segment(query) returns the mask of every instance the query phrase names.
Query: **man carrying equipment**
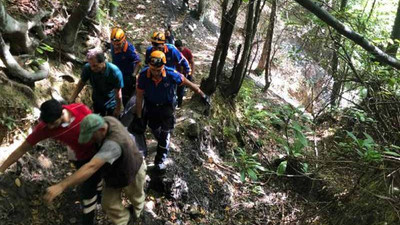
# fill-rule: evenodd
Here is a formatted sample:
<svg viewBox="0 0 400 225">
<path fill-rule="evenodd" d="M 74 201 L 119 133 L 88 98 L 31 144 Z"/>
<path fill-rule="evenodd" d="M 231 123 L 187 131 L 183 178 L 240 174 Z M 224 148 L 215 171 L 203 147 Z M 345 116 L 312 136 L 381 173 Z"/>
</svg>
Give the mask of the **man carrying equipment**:
<svg viewBox="0 0 400 225">
<path fill-rule="evenodd" d="M 154 135 L 158 142 L 157 149 L 157 153 L 154 161 L 155 169 L 158 170 L 165 170 L 165 165 L 164 163 L 169 150 L 169 144 L 170 134 L 175 125 L 174 106 L 175 89 L 177 85 L 185 85 L 195 92 L 201 95 L 207 103 L 209 98 L 196 85 L 189 81 L 181 74 L 171 68 L 164 66 L 168 63 L 165 54 L 160 51 L 153 51 L 150 56 L 149 61 L 149 66 L 142 70 L 138 78 L 138 81 L 136 89 L 136 117 L 129 129 L 137 133 L 142 133 L 145 131 L 147 124 L 151 128 Z M 145 105 L 145 109 L 143 114 L 143 101 Z"/>
</svg>

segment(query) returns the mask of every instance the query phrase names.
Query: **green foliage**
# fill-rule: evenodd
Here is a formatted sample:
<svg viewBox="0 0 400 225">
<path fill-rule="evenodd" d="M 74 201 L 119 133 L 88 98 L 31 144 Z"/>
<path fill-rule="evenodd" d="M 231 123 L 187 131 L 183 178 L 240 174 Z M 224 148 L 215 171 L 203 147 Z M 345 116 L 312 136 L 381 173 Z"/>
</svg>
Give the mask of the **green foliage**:
<svg viewBox="0 0 400 225">
<path fill-rule="evenodd" d="M 12 130 L 16 127 L 16 123 L 17 121 L 8 115 L 7 114 L 6 112 L 3 112 L 3 114 L 1 114 L 0 119 L 0 124 L 1 124 L 8 128 L 7 129 L 11 131 Z"/>
<path fill-rule="evenodd" d="M 345 149 L 349 151 L 355 151 L 361 160 L 365 161 L 366 162 L 380 162 L 382 159 L 382 155 L 380 151 L 379 150 L 379 145 L 375 143 L 374 139 L 368 134 L 364 132 L 365 139 L 359 138 L 356 137 L 352 132 L 346 131 L 347 136 L 351 138 L 351 142 L 345 141 L 347 142 L 340 142 L 339 145 L 340 146 Z"/>
<path fill-rule="evenodd" d="M 40 54 L 44 54 L 44 52 L 54 52 L 54 48 L 50 46 L 45 43 L 42 42 L 36 49 L 36 51 Z"/>
<path fill-rule="evenodd" d="M 239 169 L 240 173 L 240 180 L 245 183 L 245 178 L 248 177 L 252 180 L 256 181 L 260 175 L 260 172 L 264 172 L 267 170 L 258 162 L 257 158 L 257 154 L 254 154 L 250 155 L 243 149 L 238 147 L 234 153 L 233 151 L 233 155 L 234 161 L 233 166 L 237 167 Z"/>
</svg>

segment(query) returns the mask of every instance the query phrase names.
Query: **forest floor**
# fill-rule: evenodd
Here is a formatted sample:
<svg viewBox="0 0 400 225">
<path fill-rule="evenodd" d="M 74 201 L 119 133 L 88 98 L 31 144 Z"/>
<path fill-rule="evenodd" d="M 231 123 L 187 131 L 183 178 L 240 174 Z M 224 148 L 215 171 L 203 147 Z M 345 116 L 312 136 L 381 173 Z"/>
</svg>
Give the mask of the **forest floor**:
<svg viewBox="0 0 400 225">
<path fill-rule="evenodd" d="M 282 156 L 271 133 L 276 131 L 272 127 L 266 128 L 268 132 L 258 130 L 244 122 L 247 111 L 272 111 L 287 103 L 279 96 L 272 93 L 266 95 L 250 80 L 246 80 L 244 87 L 239 95 L 237 104 L 230 104 L 217 93 L 213 100 L 210 115 L 204 116 L 206 109 L 195 100 L 189 100 L 192 93 L 188 92 L 182 108 L 176 111 L 176 127 L 173 133 L 167 171 L 162 180 L 155 186 L 150 182 L 146 188 L 147 199 L 144 212 L 137 224 L 319 224 L 321 220 L 317 212 L 304 196 L 311 194 L 310 182 L 288 177 L 277 177 L 275 172 L 265 173 L 260 181 L 253 181 L 247 177 L 243 183 L 241 177 L 240 157 L 237 152 L 238 143 L 254 147 L 254 153 L 261 148 L 265 150 L 259 157 L 264 167 L 277 168 L 275 160 Z M 0 177 L 0 225 L 17 224 L 79 224 L 80 204 L 76 188 L 69 189 L 51 205 L 47 205 L 41 200 L 46 188 L 74 172 L 74 168 L 67 159 L 65 147 L 50 140 L 40 144 Z M 142 56 L 148 43 L 147 39 L 154 30 L 164 28 L 166 23 L 171 23 L 174 30 L 176 39 L 183 39 L 194 54 L 196 65 L 195 80 L 198 84 L 202 78 L 207 76 L 218 37 L 219 18 L 211 16 L 203 24 L 194 19 L 188 11 L 180 11 L 181 1 L 175 0 L 166 1 L 152 0 L 141 1 L 130 0 L 121 2 L 119 15 L 110 22 L 115 26 L 120 26 L 127 31 L 129 40 L 133 42 Z M 39 82 L 35 92 L 40 95 L 38 99 L 48 99 L 48 87 L 55 88 L 66 99 L 70 93 L 73 85 L 60 79 L 60 74 L 75 74 L 71 77 L 78 80 L 79 72 L 77 66 L 53 60 L 53 79 Z M 7 139 L 0 148 L 0 163 L 24 137 L 23 133 L 34 123 L 35 110 L 17 112 L 20 119 L 12 126 L 19 127 L 17 131 L 3 135 Z M 150 153 L 146 160 L 151 163 L 154 157 L 155 141 L 149 133 L 147 142 Z M 110 224 L 99 206 L 97 210 L 97 220 L 99 224 Z M 12 103 L 18 105 L 35 105 L 27 97 L 21 97 L 25 103 Z M 106 32 L 99 39 L 107 40 L 110 26 L 100 28 Z M 90 106 L 89 97 L 86 93 L 80 100 Z M 219 16 L 219 9 L 213 6 L 213 13 Z M 241 34 L 237 33 L 235 37 L 239 39 Z M 228 57 L 233 60 L 233 52 Z M 9 106 L 6 110 L 14 107 Z"/>
</svg>

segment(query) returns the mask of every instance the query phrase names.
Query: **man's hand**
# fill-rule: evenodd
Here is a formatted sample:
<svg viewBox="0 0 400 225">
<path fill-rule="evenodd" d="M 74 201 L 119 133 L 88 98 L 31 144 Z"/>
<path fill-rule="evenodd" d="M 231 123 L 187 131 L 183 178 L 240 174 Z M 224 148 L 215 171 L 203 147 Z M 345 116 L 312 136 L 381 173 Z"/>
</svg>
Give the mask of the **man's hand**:
<svg viewBox="0 0 400 225">
<path fill-rule="evenodd" d="M 113 112 L 113 116 L 117 118 L 119 118 L 119 117 L 121 113 L 121 107 L 116 107 Z"/>
<path fill-rule="evenodd" d="M 209 96 L 205 94 L 202 96 L 202 99 L 203 103 L 207 105 L 207 106 L 211 106 L 211 100 L 210 96 Z"/>
<path fill-rule="evenodd" d="M 64 187 L 60 184 L 56 184 L 56 185 L 51 186 L 47 188 L 47 192 L 44 196 L 44 200 L 48 203 L 51 203 L 54 199 L 56 197 L 61 194 L 64 190 Z"/>
</svg>

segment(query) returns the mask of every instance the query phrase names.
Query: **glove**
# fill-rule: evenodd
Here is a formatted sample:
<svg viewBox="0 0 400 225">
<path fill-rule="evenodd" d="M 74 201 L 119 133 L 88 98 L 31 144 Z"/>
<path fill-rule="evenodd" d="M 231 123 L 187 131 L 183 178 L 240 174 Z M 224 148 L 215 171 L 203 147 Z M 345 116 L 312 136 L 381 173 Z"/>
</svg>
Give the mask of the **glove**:
<svg viewBox="0 0 400 225">
<path fill-rule="evenodd" d="M 211 101 L 210 96 L 204 94 L 202 97 L 202 101 L 205 105 L 210 106 L 211 106 Z"/>
<path fill-rule="evenodd" d="M 146 128 L 146 124 L 144 119 L 142 118 L 135 117 L 131 124 L 130 128 L 129 126 L 129 131 L 138 134 L 143 134 L 145 132 Z"/>
</svg>

